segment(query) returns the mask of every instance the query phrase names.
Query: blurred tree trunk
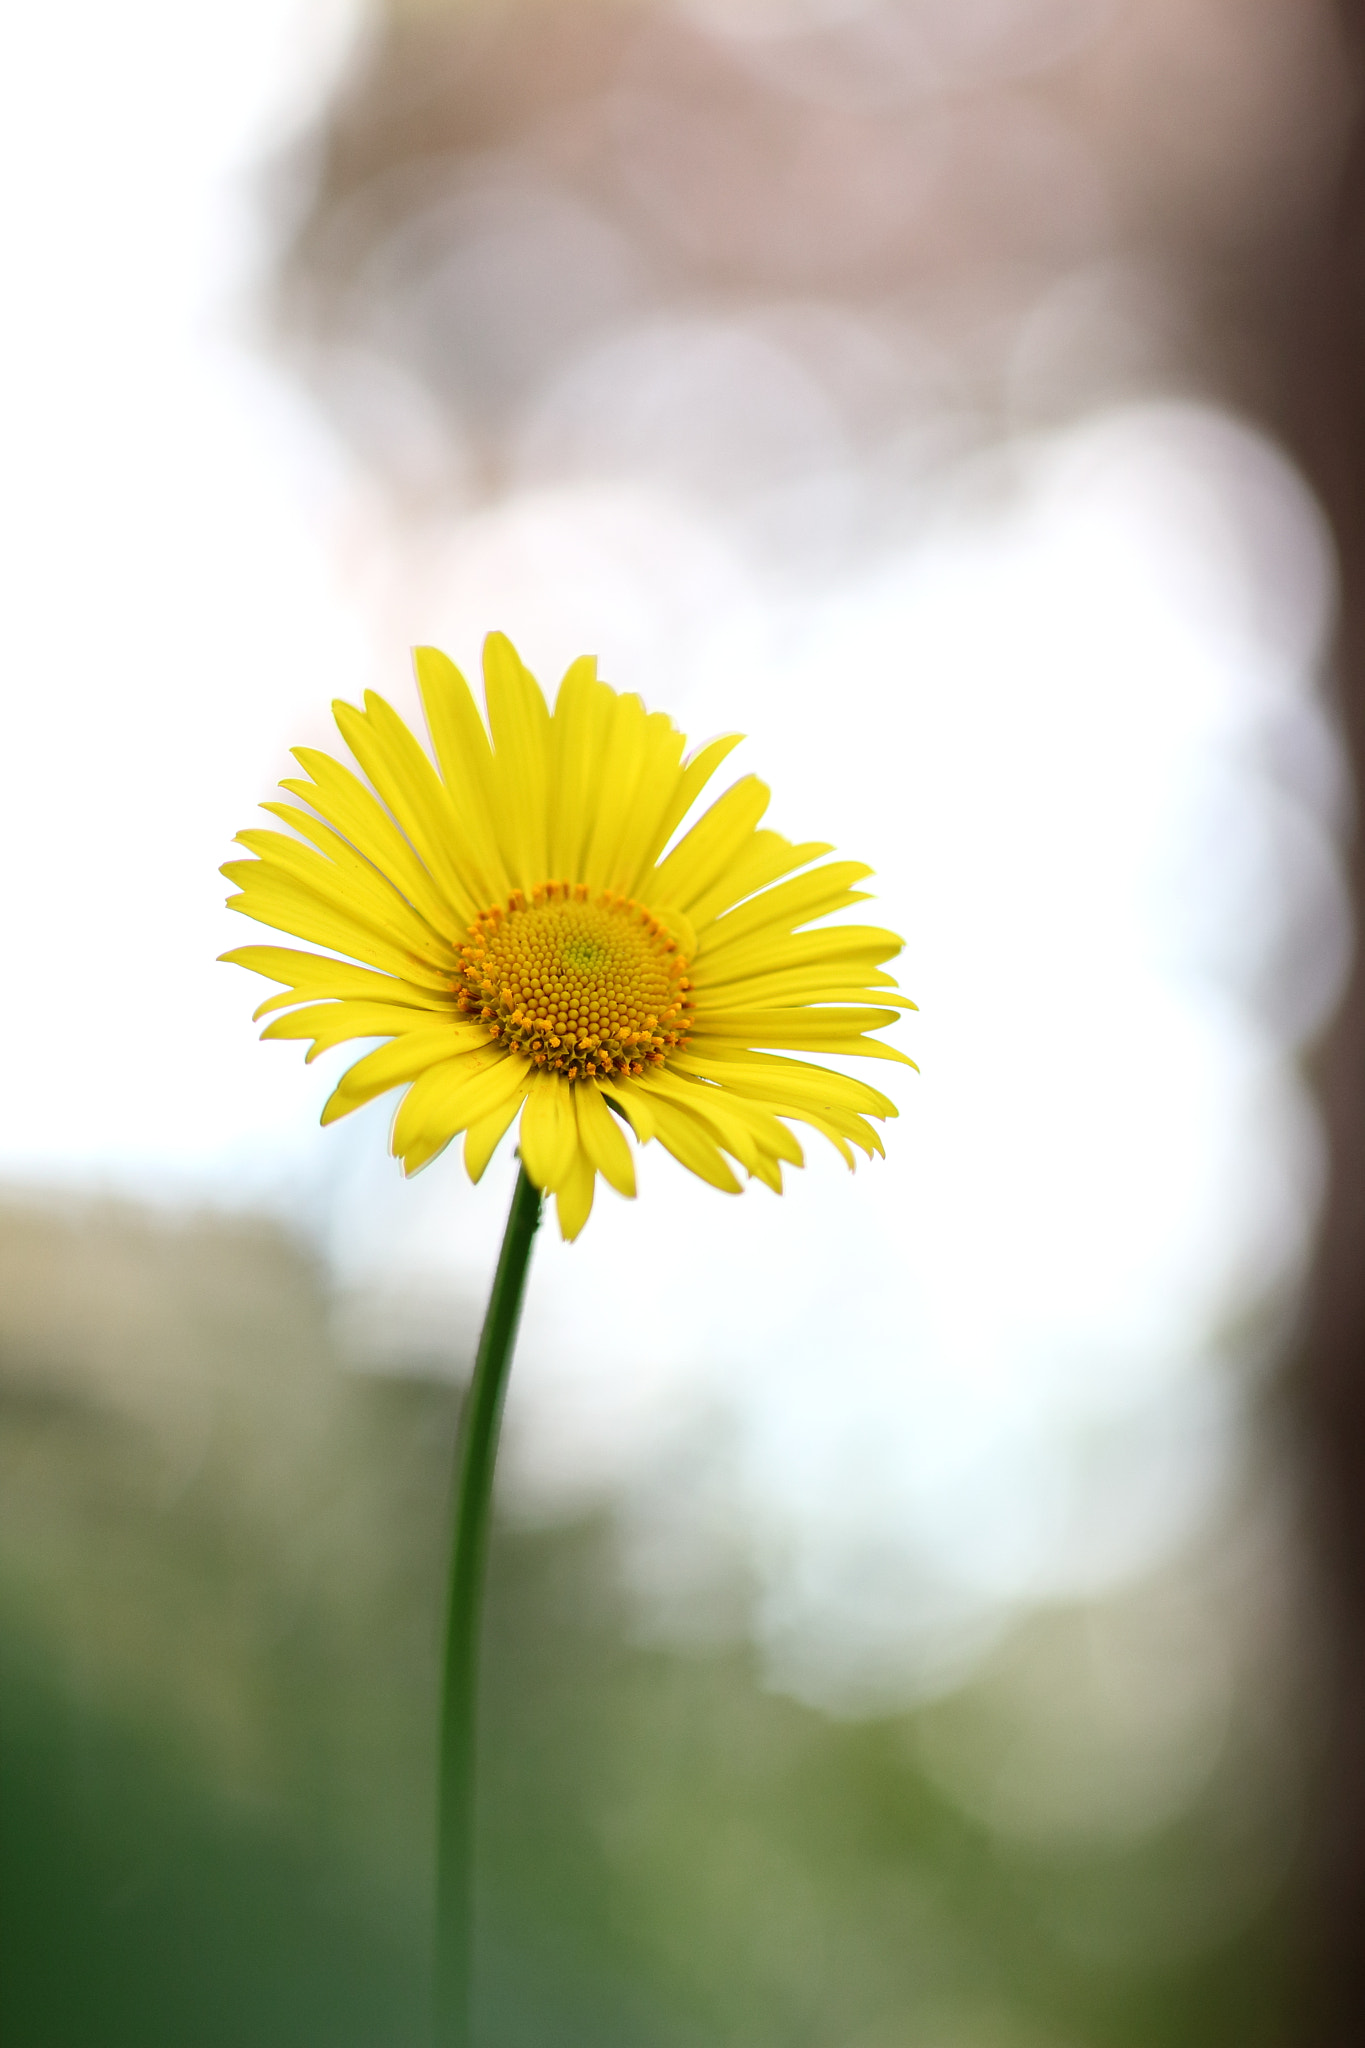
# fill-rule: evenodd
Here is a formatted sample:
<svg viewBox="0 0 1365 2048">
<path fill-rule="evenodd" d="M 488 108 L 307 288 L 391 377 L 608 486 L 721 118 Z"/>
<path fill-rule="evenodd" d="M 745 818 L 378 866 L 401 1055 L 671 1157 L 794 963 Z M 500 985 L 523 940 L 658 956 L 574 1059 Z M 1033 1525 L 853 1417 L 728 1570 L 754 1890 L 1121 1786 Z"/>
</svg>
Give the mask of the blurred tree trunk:
<svg viewBox="0 0 1365 2048">
<path fill-rule="evenodd" d="M 1294 1390 L 1305 1447 L 1322 1617 L 1328 1656 L 1327 1742 L 1315 1795 L 1306 1919 L 1310 1997 L 1302 2036 L 1310 2048 L 1358 2048 L 1365 2043 L 1365 952 L 1358 948 L 1345 1000 L 1319 1058 L 1317 1078 L 1331 1146 L 1329 1193 Z M 1356 112 L 1339 182 L 1316 232 L 1271 281 L 1279 396 L 1275 421 L 1318 493 L 1333 528 L 1339 560 L 1342 599 L 1334 671 L 1357 811 L 1365 800 L 1365 127 L 1361 89 L 1365 76 L 1365 0 L 1339 0 L 1356 75 Z M 1349 859 L 1357 931 L 1365 931 L 1365 835 L 1356 824 Z"/>
</svg>

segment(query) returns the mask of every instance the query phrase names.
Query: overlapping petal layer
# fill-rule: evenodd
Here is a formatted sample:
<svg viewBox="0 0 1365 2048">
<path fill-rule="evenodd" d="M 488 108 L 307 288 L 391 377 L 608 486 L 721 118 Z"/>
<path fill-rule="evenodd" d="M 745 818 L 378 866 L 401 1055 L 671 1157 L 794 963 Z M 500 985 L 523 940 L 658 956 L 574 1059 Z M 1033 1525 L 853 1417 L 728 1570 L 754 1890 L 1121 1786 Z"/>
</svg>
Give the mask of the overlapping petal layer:
<svg viewBox="0 0 1365 2048">
<path fill-rule="evenodd" d="M 562 681 L 553 712 L 508 640 L 493 634 L 484 648 L 486 723 L 461 673 L 436 649 L 417 649 L 416 666 L 435 762 L 382 698 L 333 708 L 361 774 L 310 748 L 295 754 L 305 774 L 281 785 L 294 801 L 264 806 L 286 828 L 239 834 L 251 858 L 228 863 L 232 908 L 327 952 L 251 944 L 222 956 L 281 985 L 255 1014 L 275 1013 L 263 1036 L 311 1040 L 308 1059 L 346 1040 L 383 1040 L 344 1073 L 322 1112 L 324 1123 L 401 1086 L 391 1146 L 411 1174 L 463 1133 L 466 1168 L 476 1181 L 514 1120 L 527 1174 L 556 1198 L 561 1230 L 573 1238 L 587 1220 L 598 1174 L 625 1196 L 636 1190 L 626 1127 L 723 1191 L 740 1191 L 737 1168 L 780 1192 L 782 1165 L 803 1163 L 792 1122 L 820 1131 L 846 1159 L 883 1150 L 873 1122 L 897 1114 L 891 1100 L 864 1082 L 789 1054 L 907 1056 L 870 1035 L 912 1007 L 884 968 L 902 942 L 876 926 L 816 922 L 866 900 L 862 863 L 825 860 L 829 845 L 791 842 L 761 825 L 770 797 L 756 777 L 742 777 L 678 836 L 704 787 L 738 739 L 721 738 L 685 757 L 685 740 L 666 717 L 599 681 L 593 660 L 576 661 Z"/>
</svg>

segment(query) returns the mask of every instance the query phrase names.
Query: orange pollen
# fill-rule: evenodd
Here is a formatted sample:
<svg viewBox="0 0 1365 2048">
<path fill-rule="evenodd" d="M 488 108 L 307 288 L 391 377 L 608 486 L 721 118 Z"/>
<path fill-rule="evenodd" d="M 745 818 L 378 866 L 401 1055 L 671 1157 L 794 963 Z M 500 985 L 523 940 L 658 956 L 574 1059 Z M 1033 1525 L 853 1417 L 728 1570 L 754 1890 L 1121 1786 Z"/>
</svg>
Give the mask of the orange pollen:
<svg viewBox="0 0 1365 2048">
<path fill-rule="evenodd" d="M 640 1075 L 646 1062 L 662 1067 L 669 1052 L 682 1046 L 692 1025 L 688 964 L 668 930 L 641 904 L 610 891 L 590 893 L 584 885 L 550 881 L 535 888 L 529 899 L 520 891 L 479 915 L 469 927 L 456 986 L 460 1011 L 486 1024 L 489 1035 L 542 1068 L 567 1077 Z"/>
</svg>

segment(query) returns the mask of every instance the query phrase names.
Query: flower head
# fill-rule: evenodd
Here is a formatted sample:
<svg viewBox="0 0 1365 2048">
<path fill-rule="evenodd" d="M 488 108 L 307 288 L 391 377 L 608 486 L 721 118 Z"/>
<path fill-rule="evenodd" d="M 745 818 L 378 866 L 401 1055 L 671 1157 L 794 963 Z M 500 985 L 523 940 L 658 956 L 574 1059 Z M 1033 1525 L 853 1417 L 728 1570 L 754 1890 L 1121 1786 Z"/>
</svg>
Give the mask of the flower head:
<svg viewBox="0 0 1365 2048">
<path fill-rule="evenodd" d="M 803 1163 L 792 1120 L 821 1131 L 846 1158 L 883 1149 L 869 1119 L 896 1115 L 893 1103 L 866 1083 L 789 1056 L 792 1052 L 906 1058 L 868 1035 L 910 1005 L 881 966 L 902 944 L 887 930 L 816 922 L 864 899 L 862 863 L 822 861 L 830 846 L 792 843 L 760 825 L 769 793 L 752 775 L 735 783 L 679 838 L 678 830 L 737 737 L 715 740 L 684 759 L 685 740 L 668 718 L 600 682 L 589 658 L 568 669 L 552 711 L 506 637 L 491 635 L 484 650 L 487 729 L 461 673 L 436 649 L 417 649 L 416 668 L 437 766 L 383 698 L 334 706 L 338 726 L 366 780 L 321 751 L 296 750 L 306 777 L 281 785 L 298 802 L 263 806 L 291 829 L 239 834 L 253 858 L 227 864 L 234 909 L 328 950 L 327 954 L 252 944 L 222 956 L 284 985 L 255 1014 L 280 1011 L 262 1035 L 313 1040 L 308 1058 L 347 1039 L 384 1039 L 345 1072 L 322 1112 L 324 1124 L 399 1086 L 391 1148 L 412 1174 L 463 1132 L 465 1165 L 475 1181 L 517 1115 L 522 1162 L 534 1183 L 555 1194 L 562 1233 L 574 1238 L 589 1215 L 598 1172 L 624 1196 L 636 1191 L 625 1125 L 720 1190 L 740 1191 L 733 1163 L 780 1192 L 782 1163 Z"/>
</svg>

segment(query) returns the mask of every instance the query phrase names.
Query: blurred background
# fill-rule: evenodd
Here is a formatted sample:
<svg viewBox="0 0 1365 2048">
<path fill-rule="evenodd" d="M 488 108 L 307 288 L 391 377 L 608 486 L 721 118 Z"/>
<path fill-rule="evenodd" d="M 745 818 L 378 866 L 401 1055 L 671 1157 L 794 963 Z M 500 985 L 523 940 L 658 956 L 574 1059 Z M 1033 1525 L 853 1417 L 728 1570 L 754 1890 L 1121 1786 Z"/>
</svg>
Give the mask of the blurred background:
<svg viewBox="0 0 1365 2048">
<path fill-rule="evenodd" d="M 7 2048 L 406 2048 L 425 2039 L 437 1626 L 455 1419 L 514 1171 L 502 1156 L 478 1190 L 447 1160 L 408 1186 L 385 1151 L 389 1103 L 317 1132 L 337 1065 L 257 1043 L 216 868 L 299 744 L 333 745 L 327 702 L 374 686 L 415 717 L 406 648 L 435 641 L 471 669 L 487 629 L 507 630 L 548 688 L 582 651 L 700 740 L 739 727 L 781 829 L 869 860 L 920 1011 L 887 1158 L 851 1180 L 833 1154 L 732 1204 L 646 1153 L 637 1205 L 607 1197 L 579 1245 L 542 1236 L 508 1415 L 486 1660 L 481 2027 L 489 2048 L 1350 2048 L 1365 2030 L 1365 999 L 1353 966 L 1353 798 L 1365 749 L 1365 188 L 1356 0 L 200 0 L 66 0 L 1 22 L 4 516 L 5 1115 L 0 1120 L 0 2016 Z"/>
</svg>

